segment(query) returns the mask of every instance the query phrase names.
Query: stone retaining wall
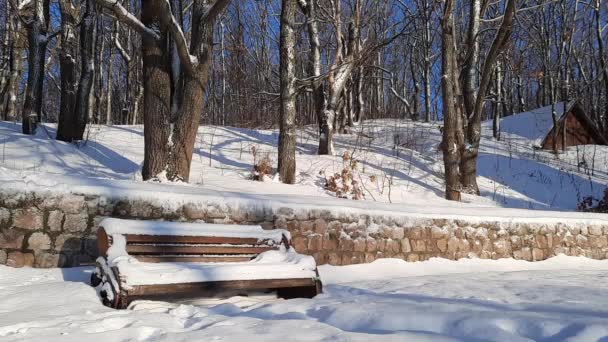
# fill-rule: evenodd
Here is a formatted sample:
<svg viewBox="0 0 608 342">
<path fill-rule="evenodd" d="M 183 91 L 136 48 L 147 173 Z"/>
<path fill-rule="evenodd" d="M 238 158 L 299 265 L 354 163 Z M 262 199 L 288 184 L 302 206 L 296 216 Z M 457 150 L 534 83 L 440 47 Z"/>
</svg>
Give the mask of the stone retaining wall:
<svg viewBox="0 0 608 342">
<path fill-rule="evenodd" d="M 293 245 L 298 252 L 313 255 L 319 264 L 346 265 L 373 261 L 379 258 L 399 258 L 409 261 L 425 260 L 434 257 L 453 259 L 472 257 L 494 259 L 510 257 L 531 261 L 542 260 L 561 253 L 568 255 L 582 255 L 596 259 L 608 259 L 608 225 L 566 225 L 558 223 L 542 224 L 491 222 L 468 222 L 463 220 L 433 219 L 402 220 L 383 216 L 372 216 L 362 213 L 345 215 L 319 209 L 295 210 L 288 208 L 242 208 L 226 205 L 184 204 L 177 208 L 167 209 L 144 200 L 113 200 L 97 196 L 73 195 L 42 195 L 35 193 L 8 194 L 0 192 L 0 263 L 15 267 L 29 266 L 40 267 L 64 267 L 91 264 L 96 258 L 95 231 L 100 220 L 108 216 L 125 218 L 182 221 L 202 221 L 216 223 L 261 224 L 265 229 L 282 228 L 291 231 Z"/>
</svg>

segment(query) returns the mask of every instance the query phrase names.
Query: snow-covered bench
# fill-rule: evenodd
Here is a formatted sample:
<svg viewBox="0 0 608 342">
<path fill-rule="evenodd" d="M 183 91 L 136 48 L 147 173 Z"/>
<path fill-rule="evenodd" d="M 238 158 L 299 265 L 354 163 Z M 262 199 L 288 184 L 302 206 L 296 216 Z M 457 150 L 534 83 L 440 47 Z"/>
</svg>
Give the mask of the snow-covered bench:
<svg viewBox="0 0 608 342">
<path fill-rule="evenodd" d="M 276 291 L 278 296 L 284 298 L 313 297 L 321 292 L 322 288 L 314 258 L 296 253 L 290 246 L 290 234 L 283 230 L 264 230 L 258 226 L 249 226 L 126 220 L 109 218 L 102 221 L 97 233 L 99 256 L 95 272 L 91 275 L 91 285 L 97 288 L 104 305 L 116 308 L 126 308 L 132 300 L 153 299 L 162 300 L 195 297 L 206 297 L 224 293 L 240 294 L 245 291 Z"/>
</svg>

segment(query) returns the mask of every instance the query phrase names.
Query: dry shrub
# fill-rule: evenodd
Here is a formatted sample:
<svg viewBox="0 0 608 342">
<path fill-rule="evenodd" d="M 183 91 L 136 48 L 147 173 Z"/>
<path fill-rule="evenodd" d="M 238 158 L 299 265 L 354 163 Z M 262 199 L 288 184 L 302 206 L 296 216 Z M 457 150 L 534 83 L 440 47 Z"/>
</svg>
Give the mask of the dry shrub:
<svg viewBox="0 0 608 342">
<path fill-rule="evenodd" d="M 265 153 L 265 155 L 261 158 L 258 157 L 258 151 L 254 145 L 251 149 L 254 161 L 252 175 L 252 179 L 256 181 L 264 181 L 265 177 L 271 175 L 275 172 L 272 167 L 272 162 L 271 162 L 269 153 Z"/>
<path fill-rule="evenodd" d="M 351 159 L 350 155 L 346 151 L 342 157 L 346 165 L 340 173 L 336 173 L 327 178 L 326 179 L 326 189 L 330 192 L 335 194 L 339 198 L 358 200 L 363 200 L 365 196 L 361 184 L 354 177 L 358 174 L 357 167 L 358 164 L 356 160 Z"/>
</svg>

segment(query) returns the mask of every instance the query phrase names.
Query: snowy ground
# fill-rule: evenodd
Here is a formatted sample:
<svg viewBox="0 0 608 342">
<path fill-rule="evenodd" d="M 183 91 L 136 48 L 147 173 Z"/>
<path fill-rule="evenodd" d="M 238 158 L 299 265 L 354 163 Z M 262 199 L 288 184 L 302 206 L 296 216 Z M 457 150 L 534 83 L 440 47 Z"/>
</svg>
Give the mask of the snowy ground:
<svg viewBox="0 0 608 342">
<path fill-rule="evenodd" d="M 312 300 L 277 301 L 262 297 L 208 301 L 203 305 L 184 305 L 164 303 L 137 302 L 131 310 L 115 311 L 101 306 L 94 290 L 86 284 L 91 268 L 41 270 L 0 268 L 0 341 L 160 341 L 336 341 L 473 340 L 608 341 L 608 283 L 608 262 L 562 256 L 541 262 L 474 260 L 451 261 L 438 259 L 417 263 L 383 259 L 372 264 L 340 267 L 320 266 L 326 293 Z M 490 126 L 485 123 L 479 165 L 481 197 L 465 197 L 465 204 L 444 201 L 439 125 L 390 120 L 367 121 L 352 134 L 336 136 L 337 156 L 315 156 L 317 136 L 313 128 L 298 131 L 298 185 L 288 186 L 272 180 L 262 183 L 249 180 L 254 157 L 251 151 L 254 146 L 259 159 L 267 155 L 276 163 L 277 130 L 254 130 L 220 127 L 202 127 L 199 132 L 192 168 L 192 185 L 143 184 L 139 172 L 143 159 L 142 126 L 91 126 L 87 144 L 79 146 L 54 141 L 54 125 L 47 125 L 34 137 L 20 135 L 20 126 L 0 121 L 0 185 L 7 188 L 91 192 L 103 195 L 155 197 L 175 204 L 203 196 L 218 201 L 275 202 L 292 207 L 315 205 L 334 210 L 358 210 L 411 217 L 435 214 L 446 218 L 465 215 L 512 220 L 516 219 L 586 223 L 591 220 L 608 221 L 607 215 L 503 209 L 495 207 L 572 210 L 584 195 L 599 196 L 607 184 L 608 148 L 592 146 L 574 148 L 556 158 L 552 154 L 531 148 L 536 137 L 519 134 L 508 117 L 503 124 L 508 128 L 500 142 L 492 141 Z M 366 201 L 335 200 L 324 188 L 325 177 L 345 167 L 341 156 L 346 150 L 359 161 L 357 176 L 365 186 Z"/>
<path fill-rule="evenodd" d="M 346 151 L 359 161 L 355 178 L 363 184 L 366 201 L 401 204 L 399 210 L 411 206 L 461 207 L 461 205 L 443 200 L 443 166 L 438 145 L 441 139 L 438 123 L 427 124 L 398 120 L 375 120 L 366 122 L 351 135 L 337 135 L 336 140 L 337 156 L 316 156 L 317 135 L 313 128 L 298 130 L 298 184 L 291 186 L 270 180 L 264 183 L 249 180 L 254 159 L 252 149 L 256 150 L 256 160 L 268 156 L 276 165 L 276 146 L 278 135 L 277 130 L 254 130 L 225 127 L 201 127 L 197 139 L 191 174 L 191 182 L 198 193 L 214 191 L 235 192 L 249 194 L 313 196 L 319 198 L 333 197 L 324 188 L 326 177 L 344 169 L 343 155 Z M 535 150 L 532 146 L 537 137 L 531 137 L 525 129 L 522 134 L 513 133 L 513 126 L 530 124 L 530 120 L 516 120 L 512 117 L 502 120 L 506 130 L 500 143 L 491 138 L 491 125 L 484 123 L 484 133 L 479 161 L 479 183 L 483 197 L 465 196 L 464 201 L 473 206 L 536 209 L 573 210 L 584 196 L 593 195 L 599 198 L 608 181 L 608 148 L 603 146 L 583 146 L 571 149 L 557 159 L 552 153 Z M 20 134 L 20 125 L 0 121 L 0 176 L 4 179 L 38 179 L 44 181 L 65 177 L 84 179 L 88 177 L 140 182 L 140 170 L 143 159 L 143 135 L 141 126 L 90 126 L 86 145 L 78 146 L 53 140 L 56 131 L 53 125 L 45 125 L 34 138 Z"/>
<path fill-rule="evenodd" d="M 605 280 L 608 275 L 608 261 L 560 256 L 546 261 L 534 263 L 510 260 L 461 260 L 456 262 L 438 259 L 416 263 L 387 259 L 370 264 L 340 267 L 323 266 L 320 271 L 325 283 L 325 293 L 312 300 L 300 299 L 287 301 L 264 298 L 234 298 L 220 302 L 195 305 L 143 302 L 133 304 L 132 310 L 117 311 L 101 306 L 94 290 L 85 283 L 91 270 L 86 268 L 58 270 L 12 269 L 0 265 L 0 341 L 250 341 L 403 341 L 407 340 L 564 341 L 603 341 L 608 339 L 608 285 Z"/>
</svg>

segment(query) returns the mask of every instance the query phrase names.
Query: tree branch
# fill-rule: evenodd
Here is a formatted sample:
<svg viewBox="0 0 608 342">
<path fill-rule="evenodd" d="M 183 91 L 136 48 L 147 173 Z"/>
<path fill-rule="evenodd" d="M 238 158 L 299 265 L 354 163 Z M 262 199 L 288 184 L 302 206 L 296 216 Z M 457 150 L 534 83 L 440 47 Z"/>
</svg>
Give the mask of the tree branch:
<svg viewBox="0 0 608 342">
<path fill-rule="evenodd" d="M 132 14 L 128 11 L 116 0 L 95 0 L 98 4 L 107 9 L 112 11 L 118 20 L 126 24 L 136 31 L 141 34 L 146 34 L 158 40 L 160 37 L 159 33 L 147 27 L 138 19 Z"/>
</svg>

